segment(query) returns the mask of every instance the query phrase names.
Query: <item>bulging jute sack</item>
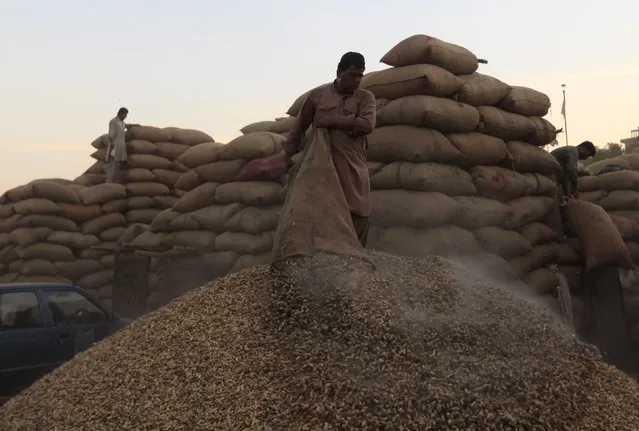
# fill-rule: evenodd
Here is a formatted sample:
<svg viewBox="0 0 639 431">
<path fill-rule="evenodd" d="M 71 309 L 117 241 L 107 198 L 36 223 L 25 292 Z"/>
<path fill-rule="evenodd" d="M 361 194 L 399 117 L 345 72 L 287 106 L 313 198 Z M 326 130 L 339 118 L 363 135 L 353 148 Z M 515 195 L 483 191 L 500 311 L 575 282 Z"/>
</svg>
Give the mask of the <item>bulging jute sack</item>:
<svg viewBox="0 0 639 431">
<path fill-rule="evenodd" d="M 448 97 L 459 91 L 462 82 L 452 73 L 440 67 L 429 64 L 417 64 L 408 66 L 387 69 L 365 75 L 361 82 L 361 87 L 372 92 L 378 98 L 395 99 L 411 95 L 429 95 L 437 97 Z"/>
<path fill-rule="evenodd" d="M 538 222 L 532 222 L 523 226 L 519 229 L 519 233 L 532 245 L 535 246 L 539 244 L 547 243 L 555 240 L 558 236 L 557 232 L 556 232 L 545 224 Z"/>
<path fill-rule="evenodd" d="M 99 239 L 93 235 L 87 235 L 80 232 L 74 232 L 54 231 L 46 238 L 46 242 L 65 246 L 71 249 L 81 249 L 90 247 L 98 243 Z"/>
<path fill-rule="evenodd" d="M 95 139 L 90 145 L 94 148 L 98 149 L 106 147 L 108 142 L 108 134 L 103 134 Z"/>
<path fill-rule="evenodd" d="M 186 214 L 181 214 L 175 217 L 170 223 L 171 227 L 170 231 L 189 231 L 204 230 L 200 225 L 191 215 L 191 212 Z"/>
<path fill-rule="evenodd" d="M 515 231 L 508 230 L 498 227 L 482 227 L 473 232 L 481 247 L 485 250 L 501 257 L 507 259 L 526 254 L 532 250 L 532 246 L 522 235 Z"/>
<path fill-rule="evenodd" d="M 23 185 L 10 189 L 3 194 L 4 198 L 12 202 L 18 202 L 33 198 L 37 198 L 46 199 L 57 203 L 60 202 L 75 204 L 79 203 L 80 199 L 77 191 L 72 188 L 67 184 L 62 183 L 59 179 L 46 179 L 44 180 L 35 180 Z"/>
<path fill-rule="evenodd" d="M 433 37 L 421 34 L 417 34 L 409 37 L 401 41 L 392 48 L 382 57 L 381 62 L 390 66 L 398 67 L 419 64 L 433 64 L 441 67 L 451 72 L 456 75 L 466 75 L 471 74 L 478 69 L 478 61 L 476 56 L 472 52 L 467 49 L 457 45 L 443 41 Z"/>
<path fill-rule="evenodd" d="M 477 128 L 477 131 L 493 136 L 498 137 L 507 141 L 521 139 L 533 132 L 535 127 L 532 121 L 527 117 L 517 114 L 507 112 L 495 107 L 489 106 L 482 106 L 477 108 L 480 115 L 480 121 Z"/>
<path fill-rule="evenodd" d="M 20 227 L 47 227 L 54 230 L 74 232 L 80 230 L 76 223 L 64 217 L 53 215 L 30 215 L 21 217 L 16 215 L 20 220 L 15 220 L 14 224 L 9 223 L 10 230 Z M 0 224 L 0 231 L 2 231 L 2 224 Z"/>
<path fill-rule="evenodd" d="M 149 126 L 141 126 L 137 127 L 133 127 L 128 129 L 125 134 L 126 141 L 135 140 L 143 140 L 151 142 L 165 142 L 171 140 L 171 136 L 169 132 L 157 127 Z"/>
<path fill-rule="evenodd" d="M 469 170 L 477 190 L 477 192 L 480 196 L 502 201 L 506 201 L 523 196 L 530 190 L 530 183 L 523 175 L 508 169 L 496 166 L 477 166 Z"/>
<path fill-rule="evenodd" d="M 487 276 L 490 278 L 500 281 L 513 281 L 518 278 L 512 269 L 504 259 L 492 253 L 486 252 L 479 252 L 462 257 L 461 261 L 463 262 L 464 267 L 476 272 L 485 277 Z"/>
<path fill-rule="evenodd" d="M 125 216 L 127 223 L 131 224 L 136 223 L 150 224 L 158 214 L 159 214 L 160 210 L 153 208 L 148 208 L 146 209 L 141 209 L 131 210 L 126 213 Z M 112 240 L 113 241 L 117 240 L 118 236 L 117 238 Z M 123 229 L 120 233 L 124 233 Z"/>
<path fill-rule="evenodd" d="M 69 261 L 74 259 L 73 253 L 69 248 L 56 244 L 51 244 L 43 242 L 32 244 L 26 247 L 16 249 L 16 252 L 19 257 L 24 260 L 42 259 L 50 261 Z"/>
<path fill-rule="evenodd" d="M 509 91 L 510 87 L 505 83 L 491 76 L 476 72 L 474 73 L 457 77 L 463 82 L 456 96 L 458 101 L 473 106 L 492 106 L 497 104 L 500 100 L 504 98 Z"/>
<path fill-rule="evenodd" d="M 334 166 L 330 149 L 330 139 L 327 129 L 313 129 L 303 152 L 301 162 L 293 168 L 284 204 L 278 221 L 272 253 L 274 261 L 294 256 L 310 256 L 320 252 L 358 257 L 370 261 L 365 251 L 359 242 L 354 228 L 346 199 L 337 173 Z"/>
<path fill-rule="evenodd" d="M 639 154 L 635 154 L 633 151 L 633 153 L 625 154 L 618 156 L 621 160 L 623 160 L 628 163 L 631 169 L 635 170 L 639 170 Z"/>
<path fill-rule="evenodd" d="M 403 190 L 375 190 L 371 192 L 372 210 L 369 223 L 383 227 L 404 226 L 418 229 L 437 226 L 445 224 L 451 220 L 460 208 L 459 203 L 442 193 L 436 192 L 426 192 Z"/>
<path fill-rule="evenodd" d="M 273 155 L 279 153 L 283 148 L 282 146 L 286 138 L 278 134 L 267 132 L 255 132 L 237 137 L 222 147 L 219 153 L 220 160 L 232 160 L 243 159 L 248 160 L 261 158 Z"/>
<path fill-rule="evenodd" d="M 139 168 L 152 170 L 155 169 L 173 169 L 173 163 L 169 160 L 159 156 L 150 154 L 130 154 L 127 159 L 127 163 L 130 168 Z"/>
<path fill-rule="evenodd" d="M 280 120 L 272 121 L 261 121 L 252 123 L 247 125 L 240 129 L 240 132 L 245 135 L 250 133 L 259 132 L 268 132 L 278 134 L 283 134 L 289 132 L 293 127 L 296 121 L 296 117 L 291 116 Z"/>
<path fill-rule="evenodd" d="M 201 229 L 217 232 L 223 232 L 227 230 L 226 226 L 231 220 L 235 216 L 239 213 L 243 206 L 237 202 L 225 205 L 212 205 L 196 210 L 189 214 L 191 219 L 198 223 Z M 257 207 L 251 207 L 257 210 Z"/>
<path fill-rule="evenodd" d="M 47 215 L 56 215 L 61 213 L 60 207 L 54 202 L 48 199 L 36 198 L 31 198 L 19 202 L 15 202 L 13 206 L 16 213 L 22 215 L 38 214 Z"/>
<path fill-rule="evenodd" d="M 435 129 L 445 133 L 466 133 L 474 131 L 478 127 L 480 117 L 477 108 L 453 100 L 428 96 L 418 95 L 416 96 L 408 96 L 393 100 L 385 106 L 377 120 L 379 126 L 390 125 L 410 125 Z"/>
<path fill-rule="evenodd" d="M 639 224 L 639 212 L 635 211 L 611 211 L 607 214 L 626 218 L 634 222 Z"/>
<path fill-rule="evenodd" d="M 251 161 L 242 167 L 236 176 L 232 181 L 277 181 L 288 173 L 288 162 L 283 151 L 275 155 Z"/>
<path fill-rule="evenodd" d="M 181 214 L 171 209 L 167 209 L 162 211 L 158 214 L 150 225 L 151 232 L 168 232 L 172 230 L 171 224 L 173 220 Z"/>
<path fill-rule="evenodd" d="M 194 169 L 197 174 L 203 181 L 208 182 L 223 183 L 232 182 L 246 164 L 248 160 L 242 159 L 237 159 L 233 160 L 223 160 L 199 166 Z"/>
<path fill-rule="evenodd" d="M 557 190 L 557 185 L 555 181 L 546 176 L 535 173 L 528 173 L 523 175 L 530 187 L 526 190 L 525 195 L 532 196 L 556 196 Z"/>
<path fill-rule="evenodd" d="M 102 204 L 109 201 L 117 199 L 123 199 L 127 197 L 126 189 L 123 185 L 112 183 L 105 183 L 85 188 L 79 191 L 80 197 L 84 205 Z"/>
<path fill-rule="evenodd" d="M 184 153 L 192 147 L 187 145 L 170 142 L 159 142 L 155 144 L 157 147 L 157 155 L 166 159 L 173 161 Z"/>
<path fill-rule="evenodd" d="M 601 169 L 608 166 L 617 166 L 628 170 L 632 170 L 631 166 L 627 161 L 622 159 L 618 157 L 614 157 L 612 158 L 606 159 L 586 165 L 585 168 L 591 175 L 596 175 L 599 171 Z"/>
<path fill-rule="evenodd" d="M 553 124 L 543 118 L 535 117 L 529 117 L 529 119 L 534 125 L 533 132 L 521 139 L 533 145 L 540 146 L 544 146 L 549 144 L 555 140 L 557 135 L 557 130 Z"/>
<path fill-rule="evenodd" d="M 566 207 L 566 214 L 582 245 L 586 263 L 586 270 L 589 271 L 611 265 L 626 269 L 633 269 L 632 260 L 620 234 L 612 220 L 601 207 L 591 203 L 577 200 L 571 200 Z"/>
<path fill-rule="evenodd" d="M 61 275 L 74 281 L 78 280 L 83 276 L 87 274 L 97 272 L 101 270 L 102 266 L 98 260 L 92 259 L 78 259 L 71 261 L 53 262 L 56 269 Z"/>
<path fill-rule="evenodd" d="M 607 211 L 639 211 L 639 192 L 632 190 L 616 190 L 610 192 L 607 196 L 603 197 L 597 204 L 602 207 Z"/>
<path fill-rule="evenodd" d="M 457 164 L 461 166 L 467 167 L 483 165 L 494 165 L 502 163 L 507 158 L 507 152 L 506 143 L 501 139 L 484 134 L 476 132 L 457 134 L 448 134 L 446 136 L 454 147 L 462 154 L 455 162 Z"/>
<path fill-rule="evenodd" d="M 219 204 L 225 204 L 238 203 L 249 206 L 270 206 L 282 202 L 284 197 L 282 184 L 272 182 L 260 182 L 245 181 L 241 182 L 235 182 L 222 184 L 217 187 L 215 195 L 215 202 Z"/>
<path fill-rule="evenodd" d="M 548 112 L 551 104 L 549 96 L 530 88 L 519 86 L 512 86 L 507 94 L 500 102 L 498 106 L 502 109 L 507 111 L 526 116 L 544 117 Z"/>
<path fill-rule="evenodd" d="M 8 235 L 9 238 L 12 243 L 17 245 L 23 247 L 39 242 L 45 242 L 53 230 L 49 228 L 45 227 L 36 227 L 34 228 L 17 228 L 11 231 Z"/>
<path fill-rule="evenodd" d="M 404 189 L 421 191 L 440 192 L 449 196 L 476 195 L 476 189 L 470 174 L 455 166 L 433 163 L 394 162 L 385 166 L 377 173 L 371 177 L 371 189 Z"/>
<path fill-rule="evenodd" d="M 610 172 L 595 176 L 584 176 L 579 179 L 579 192 L 585 192 L 599 190 L 610 192 L 617 190 L 630 190 L 639 191 L 639 172 L 628 170 Z"/>
<path fill-rule="evenodd" d="M 112 213 L 108 214 L 105 214 L 97 218 L 82 224 L 81 228 L 81 232 L 85 234 L 95 235 L 99 235 L 103 231 L 110 228 L 115 227 L 126 226 L 127 223 L 124 215 L 120 213 Z"/>
<path fill-rule="evenodd" d="M 219 153 L 224 144 L 212 142 L 207 142 L 192 147 L 181 155 L 175 160 L 176 164 L 181 165 L 187 168 L 192 169 L 201 165 L 214 162 L 219 160 Z"/>
<path fill-rule="evenodd" d="M 460 153 L 442 133 L 436 130 L 402 125 L 377 127 L 367 138 L 368 143 L 367 156 L 368 161 L 377 161 L 389 163 L 396 161 L 450 163 L 461 157 Z"/>
<path fill-rule="evenodd" d="M 116 242 L 120 245 L 129 244 L 136 238 L 143 233 L 149 231 L 150 227 L 148 224 L 141 224 L 137 223 L 129 226 L 120 236 Z"/>
<path fill-rule="evenodd" d="M 509 141 L 507 144 L 508 151 L 513 159 L 515 170 L 521 173 L 537 173 L 549 175 L 554 173 L 561 169 L 559 162 L 548 152 L 543 149 L 521 141 Z"/>
<path fill-rule="evenodd" d="M 542 196 L 525 196 L 513 200 L 508 203 L 513 213 L 506 221 L 505 228 L 515 230 L 519 229 L 525 225 L 536 221 L 540 221 L 550 210 L 556 201 L 555 199 Z"/>
<path fill-rule="evenodd" d="M 126 229 L 125 227 L 113 227 L 115 228 L 110 228 L 103 231 L 99 234 L 99 240 L 107 242 L 117 242 L 120 237 Z"/>
<path fill-rule="evenodd" d="M 141 209 L 146 209 L 155 207 L 155 202 L 152 197 L 146 196 L 135 196 L 130 198 L 126 200 L 126 209 L 130 210 Z"/>
<path fill-rule="evenodd" d="M 120 213 L 126 211 L 128 207 L 128 199 L 117 199 L 106 202 L 101 205 L 101 209 L 102 213 L 109 213 L 116 212 Z"/>
<path fill-rule="evenodd" d="M 474 229 L 489 226 L 501 226 L 511 214 L 513 212 L 508 205 L 495 200 L 477 196 L 457 196 L 451 198 L 459 204 L 459 209 L 454 216 L 452 224 L 459 226 L 466 229 Z"/>
<path fill-rule="evenodd" d="M 612 220 L 624 241 L 635 241 L 639 240 L 639 224 L 632 220 L 625 217 L 620 216 L 612 214 L 609 214 L 610 219 Z"/>
<path fill-rule="evenodd" d="M 133 139 L 126 142 L 126 148 L 129 155 L 134 154 L 155 154 L 158 152 L 158 148 L 155 143 L 145 140 Z M 105 161 L 106 152 L 106 148 L 98 151 L 102 151 L 102 158 L 97 159 L 100 160 Z"/>
<path fill-rule="evenodd" d="M 170 135 L 171 137 L 170 141 L 175 143 L 189 146 L 193 146 L 208 142 L 214 142 L 214 139 L 209 135 L 201 131 L 193 129 L 187 129 L 175 128 L 170 131 Z M 165 140 L 160 141 L 165 143 Z"/>
<path fill-rule="evenodd" d="M 138 183 L 127 183 L 125 187 L 128 197 L 142 196 L 146 196 L 150 197 L 158 195 L 166 195 L 170 194 L 170 189 L 166 185 L 156 182 L 142 182 Z"/>
<path fill-rule="evenodd" d="M 372 241 L 370 247 L 375 249 L 402 256 L 421 257 L 434 254 L 444 256 L 462 255 L 477 252 L 478 245 L 474 235 L 470 232 L 456 226 L 447 225 L 426 229 L 416 229 L 405 227 L 394 227 L 386 229 L 380 229 L 379 235 Z"/>
<path fill-rule="evenodd" d="M 170 196 L 153 196 L 152 198 L 155 203 L 155 207 L 162 210 L 164 209 L 171 208 L 175 203 L 178 199 L 178 197 L 169 195 Z M 175 189 L 173 192 L 177 192 Z"/>
<path fill-rule="evenodd" d="M 211 205 L 215 203 L 215 192 L 219 184 L 212 182 L 208 182 L 199 186 L 188 192 L 177 200 L 173 206 L 173 210 L 182 213 L 186 213 Z"/>
<path fill-rule="evenodd" d="M 156 179 L 156 175 L 148 169 L 135 168 L 131 169 L 127 169 L 122 173 L 123 177 L 125 183 L 132 182 L 154 182 Z"/>
<path fill-rule="evenodd" d="M 172 189 L 183 173 L 172 170 L 162 169 L 154 169 L 152 172 L 156 177 L 155 183 L 159 183 Z"/>
<path fill-rule="evenodd" d="M 85 173 L 96 174 L 104 174 L 106 171 L 106 165 L 104 161 L 102 160 L 98 160 L 89 167 L 85 172 Z M 93 154 L 92 157 L 94 156 Z"/>
<path fill-rule="evenodd" d="M 238 232 L 243 232 L 257 235 L 269 231 L 275 231 L 281 210 L 281 206 L 272 206 L 270 207 L 247 207 L 242 209 L 230 218 L 223 226 L 223 231 Z"/>
<path fill-rule="evenodd" d="M 82 287 L 88 289 L 96 290 L 105 285 L 112 283 L 114 278 L 114 271 L 110 269 L 104 269 L 97 272 L 83 276 L 77 283 Z"/>
<path fill-rule="evenodd" d="M 204 179 L 194 170 L 190 170 L 182 174 L 176 183 L 175 186 L 176 189 L 182 191 L 189 191 L 204 183 Z"/>
</svg>

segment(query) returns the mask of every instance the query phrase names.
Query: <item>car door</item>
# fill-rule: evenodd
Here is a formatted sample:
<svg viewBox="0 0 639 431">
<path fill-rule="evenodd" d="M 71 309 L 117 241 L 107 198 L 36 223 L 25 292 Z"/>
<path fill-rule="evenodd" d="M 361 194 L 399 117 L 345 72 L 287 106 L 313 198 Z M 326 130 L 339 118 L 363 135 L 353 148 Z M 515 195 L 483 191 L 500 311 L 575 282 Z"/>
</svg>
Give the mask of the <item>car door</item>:
<svg viewBox="0 0 639 431">
<path fill-rule="evenodd" d="M 5 288 L 0 291 L 0 393 L 7 395 L 31 383 L 53 369 L 63 361 L 62 351 L 56 331 L 48 324 L 44 314 L 35 289 L 15 289 Z"/>
<path fill-rule="evenodd" d="M 51 317 L 53 325 L 63 346 L 65 359 L 68 360 L 78 353 L 84 350 L 107 335 L 111 319 L 110 314 L 81 292 L 71 287 L 66 287 L 41 289 L 41 295 Z"/>
</svg>

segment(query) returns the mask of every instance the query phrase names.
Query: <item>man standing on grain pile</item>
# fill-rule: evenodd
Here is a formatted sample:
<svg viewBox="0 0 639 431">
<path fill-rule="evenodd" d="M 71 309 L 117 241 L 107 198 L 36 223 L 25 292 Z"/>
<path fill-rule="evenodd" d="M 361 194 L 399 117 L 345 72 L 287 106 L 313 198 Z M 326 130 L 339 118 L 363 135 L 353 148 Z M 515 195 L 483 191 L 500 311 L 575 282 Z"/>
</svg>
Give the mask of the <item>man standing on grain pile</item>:
<svg viewBox="0 0 639 431">
<path fill-rule="evenodd" d="M 561 204 L 565 205 L 570 198 L 578 198 L 578 187 L 579 161 L 588 159 L 596 155 L 596 148 L 592 142 L 585 141 L 577 146 L 566 146 L 553 150 L 551 153 L 562 167 L 557 173 L 557 182 L 559 186 L 560 199 Z"/>
<path fill-rule="evenodd" d="M 285 154 L 291 164 L 291 157 L 300 150 L 303 135 L 310 126 L 327 129 L 330 135 L 332 160 L 350 211 L 353 227 L 361 245 L 365 248 L 369 227 L 369 217 L 371 210 L 370 183 L 366 154 L 367 148 L 367 136 L 375 129 L 376 113 L 376 104 L 374 95 L 370 91 L 358 88 L 365 70 L 365 60 L 362 54 L 355 52 L 348 52 L 342 56 L 337 68 L 337 76 L 333 83 L 316 88 L 309 94 L 298 116 L 297 122 L 284 145 Z"/>
<path fill-rule="evenodd" d="M 127 161 L 127 152 L 125 138 L 125 133 L 126 129 L 137 126 L 136 125 L 123 123 L 128 114 L 128 108 L 121 107 L 117 114 L 109 123 L 109 127 L 106 157 L 106 183 L 122 183 L 122 171 Z"/>
</svg>

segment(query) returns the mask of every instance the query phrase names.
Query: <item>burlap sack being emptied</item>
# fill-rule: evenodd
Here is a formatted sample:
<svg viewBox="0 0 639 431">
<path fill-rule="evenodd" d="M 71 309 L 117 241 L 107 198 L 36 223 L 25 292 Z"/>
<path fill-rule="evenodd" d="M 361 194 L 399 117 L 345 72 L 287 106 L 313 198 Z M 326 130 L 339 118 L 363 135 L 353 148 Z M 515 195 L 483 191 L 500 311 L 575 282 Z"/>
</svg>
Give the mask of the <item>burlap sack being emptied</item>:
<svg viewBox="0 0 639 431">
<path fill-rule="evenodd" d="M 566 211 L 570 222 L 581 242 L 586 262 L 586 270 L 590 271 L 610 265 L 627 269 L 633 269 L 632 260 L 620 234 L 614 223 L 607 214 L 600 206 L 587 202 L 572 199 L 566 207 Z"/>
<path fill-rule="evenodd" d="M 302 154 L 301 160 L 292 173 L 289 188 L 276 230 L 273 249 L 273 260 L 277 261 L 287 257 L 298 256 L 311 256 L 319 252 L 358 257 L 370 262 L 369 258 L 357 238 L 352 222 L 346 199 L 333 163 L 330 148 L 330 138 L 326 129 L 318 128 L 313 130 Z"/>
</svg>

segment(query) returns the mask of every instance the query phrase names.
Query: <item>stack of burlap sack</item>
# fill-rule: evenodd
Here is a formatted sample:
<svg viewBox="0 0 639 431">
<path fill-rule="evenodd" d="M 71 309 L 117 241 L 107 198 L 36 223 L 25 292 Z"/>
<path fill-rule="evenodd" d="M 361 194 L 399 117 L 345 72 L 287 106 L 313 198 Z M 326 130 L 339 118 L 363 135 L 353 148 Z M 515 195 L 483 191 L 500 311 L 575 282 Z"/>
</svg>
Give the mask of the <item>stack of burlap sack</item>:
<svg viewBox="0 0 639 431">
<path fill-rule="evenodd" d="M 104 222 L 102 209 L 96 200 L 94 187 L 86 187 L 67 180 L 52 179 L 54 180 L 37 180 L 5 192 L 0 199 L 2 203 L 0 210 L 3 220 L 0 224 L 1 249 L 0 254 L 2 282 L 53 282 L 76 283 L 106 299 L 110 298 L 110 291 L 99 290 L 111 282 L 103 271 L 113 261 L 108 259 L 103 262 L 92 250 L 116 224 Z"/>
<path fill-rule="evenodd" d="M 151 251 L 165 251 L 185 248 L 201 251 L 205 259 L 215 268 L 214 273 L 220 276 L 254 265 L 268 262 L 273 244 L 273 236 L 284 195 L 284 176 L 267 171 L 267 178 L 262 181 L 242 181 L 246 169 L 251 167 L 252 163 L 281 153 L 284 136 L 269 132 L 252 132 L 237 138 L 225 145 L 217 143 L 206 143 L 194 147 L 177 159 L 177 163 L 189 169 L 178 180 L 176 187 L 184 193 L 171 208 L 163 211 L 153 220 L 150 230 L 139 235 L 130 242 L 131 247 Z"/>
<path fill-rule="evenodd" d="M 495 78 L 477 73 L 478 61 L 472 53 L 464 48 L 422 35 L 415 35 L 397 44 L 383 57 L 382 62 L 395 67 L 365 75 L 361 85 L 375 94 L 378 104 L 377 127 L 367 140 L 373 207 L 369 247 L 399 254 L 415 256 L 430 254 L 470 257 L 492 272 L 525 279 L 541 294 L 553 292 L 557 284 L 555 273 L 545 267 L 561 260 L 567 263 L 577 262 L 578 257 L 569 246 L 558 244 L 559 234 L 542 222 L 556 204 L 555 171 L 559 166 L 553 157 L 541 148 L 555 139 L 556 129 L 543 118 L 551 105 L 548 96 L 531 89 L 511 86 Z M 306 95 L 300 97 L 287 112 L 296 116 Z"/>
</svg>

